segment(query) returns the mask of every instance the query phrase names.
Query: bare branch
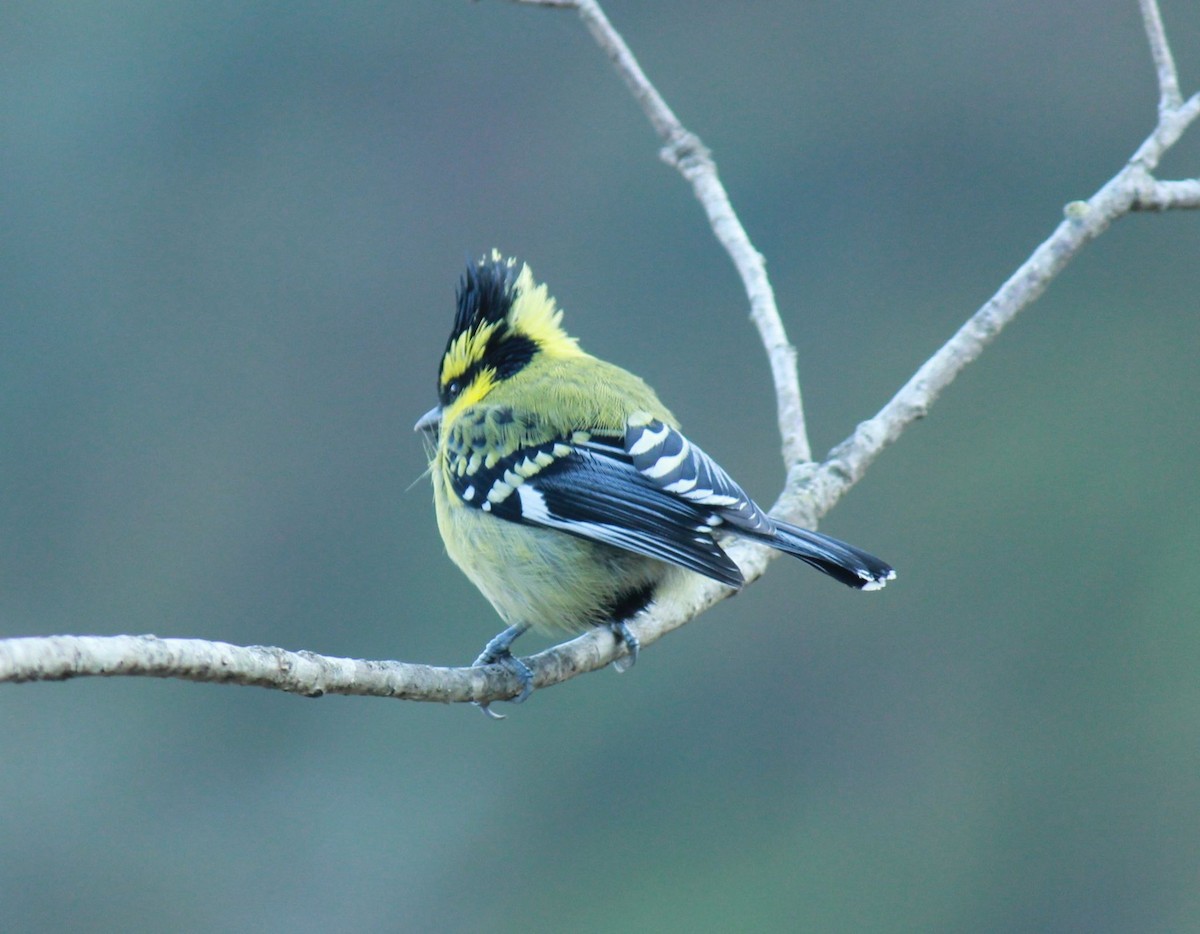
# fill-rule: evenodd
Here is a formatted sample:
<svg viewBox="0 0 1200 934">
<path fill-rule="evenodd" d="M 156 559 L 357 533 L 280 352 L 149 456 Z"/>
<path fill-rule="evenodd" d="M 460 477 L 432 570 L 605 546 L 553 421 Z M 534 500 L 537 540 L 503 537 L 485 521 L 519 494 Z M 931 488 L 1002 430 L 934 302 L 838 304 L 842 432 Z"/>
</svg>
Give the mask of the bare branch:
<svg viewBox="0 0 1200 934">
<path fill-rule="evenodd" d="M 1086 244 L 1104 232 L 1115 220 L 1132 211 L 1195 207 L 1200 193 L 1200 181 L 1158 182 L 1148 171 L 1200 113 L 1200 94 L 1183 106 L 1161 116 L 1157 128 L 1138 149 L 1125 168 L 1086 201 L 1071 202 L 1065 209 L 1066 218 L 983 306 L 914 375 L 878 414 L 858 426 L 853 434 L 831 451 L 828 457 L 807 481 L 816 516 L 823 515 L 859 480 L 884 447 L 898 439 L 907 426 L 924 415 L 940 394 L 982 351 L 1019 312 L 1034 302 L 1049 284 Z"/>
<path fill-rule="evenodd" d="M 1136 165 L 1148 173 L 1153 173 L 1164 155 L 1178 140 L 1200 113 L 1200 91 L 1179 107 L 1160 115 L 1156 128 L 1142 144 L 1130 159 L 1130 163 Z"/>
<path fill-rule="evenodd" d="M 245 647 L 197 639 L 158 638 L 152 635 L 133 636 L 59 636 L 0 640 L 0 682 L 60 680 L 81 676 L 144 676 L 267 687 L 312 697 L 328 694 L 360 694 L 437 701 L 482 697 L 494 692 L 506 673 L 498 669 L 452 669 L 395 662 L 362 661 L 259 646 Z"/>
<path fill-rule="evenodd" d="M 1179 107 L 1182 103 L 1182 99 L 1175 62 L 1166 35 L 1157 0 L 1138 0 L 1149 44 L 1156 70 L 1160 93 L 1159 112 L 1162 115 Z"/>
<path fill-rule="evenodd" d="M 1200 178 L 1183 180 L 1165 181 L 1154 180 L 1146 189 L 1139 191 L 1134 202 L 1131 206 L 1132 211 L 1162 211 L 1176 209 L 1200 209 Z"/>
<path fill-rule="evenodd" d="M 376 696 L 418 701 L 486 703 L 513 698 L 522 688 L 514 676 L 502 666 L 448 668 L 403 662 L 350 659 L 264 646 L 241 646 L 199 639 L 161 638 L 152 635 L 60 636 L 0 639 L 0 683 L 64 680 L 79 677 L 141 676 L 269 688 L 314 698 L 329 695 Z M 534 672 L 534 684 L 539 690 L 604 667 L 627 653 L 624 645 L 615 641 L 608 629 L 599 628 L 525 660 Z M 647 646 L 733 592 L 713 582 L 679 573 L 668 585 L 660 607 L 639 626 L 639 640 Z M 760 576 L 766 565 L 767 549 L 753 548 L 743 556 L 733 553 L 754 578 Z"/>
<path fill-rule="evenodd" d="M 698 136 L 686 129 L 644 73 L 634 55 L 595 0 L 515 0 L 523 5 L 573 7 L 631 92 L 664 145 L 661 156 L 686 178 L 707 214 L 713 232 L 731 258 L 739 274 L 751 305 L 751 316 L 768 355 L 777 401 L 777 415 L 785 467 L 811 460 L 794 347 L 789 342 L 761 254 L 753 246 L 728 197 L 709 152 Z"/>
</svg>

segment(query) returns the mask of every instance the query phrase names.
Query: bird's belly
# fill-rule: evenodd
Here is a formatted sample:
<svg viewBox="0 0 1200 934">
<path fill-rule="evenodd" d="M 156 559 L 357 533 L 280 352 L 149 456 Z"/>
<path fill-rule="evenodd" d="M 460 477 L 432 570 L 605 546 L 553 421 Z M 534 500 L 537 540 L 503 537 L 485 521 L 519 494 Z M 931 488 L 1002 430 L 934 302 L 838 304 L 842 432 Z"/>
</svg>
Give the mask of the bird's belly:
<svg viewBox="0 0 1200 934">
<path fill-rule="evenodd" d="M 438 496 L 437 517 L 449 556 L 481 591 L 508 625 L 527 625 L 544 630 L 563 629 L 577 631 L 611 620 L 614 608 L 658 583 L 670 568 L 658 560 L 554 530 L 502 520 L 460 503 L 453 504 Z"/>
</svg>

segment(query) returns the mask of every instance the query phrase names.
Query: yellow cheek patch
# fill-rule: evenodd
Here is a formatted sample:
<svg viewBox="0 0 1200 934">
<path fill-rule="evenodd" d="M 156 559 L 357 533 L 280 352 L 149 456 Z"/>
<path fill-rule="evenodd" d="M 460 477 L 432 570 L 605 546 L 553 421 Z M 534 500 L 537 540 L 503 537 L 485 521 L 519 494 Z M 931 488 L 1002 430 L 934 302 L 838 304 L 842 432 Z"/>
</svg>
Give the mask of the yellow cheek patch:
<svg viewBox="0 0 1200 934">
<path fill-rule="evenodd" d="M 478 372 L 475 378 L 463 391 L 451 408 L 459 410 L 476 404 L 489 394 L 495 385 L 494 372 L 489 367 Z"/>
<path fill-rule="evenodd" d="M 443 427 L 451 424 L 468 408 L 482 401 L 491 391 L 495 386 L 495 377 L 494 370 L 486 368 L 477 372 L 475 377 L 469 385 L 465 387 L 456 400 L 443 412 L 442 419 Z"/>
</svg>

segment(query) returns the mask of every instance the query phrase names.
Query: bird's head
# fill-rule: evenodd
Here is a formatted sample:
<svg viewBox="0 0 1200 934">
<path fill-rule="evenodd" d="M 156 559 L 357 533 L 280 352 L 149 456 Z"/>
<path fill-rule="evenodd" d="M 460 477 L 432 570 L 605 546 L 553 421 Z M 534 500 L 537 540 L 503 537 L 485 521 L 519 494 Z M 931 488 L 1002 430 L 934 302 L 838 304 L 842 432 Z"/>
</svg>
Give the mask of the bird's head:
<svg viewBox="0 0 1200 934">
<path fill-rule="evenodd" d="M 416 429 L 434 430 L 442 419 L 482 401 L 496 385 L 515 376 L 540 354 L 556 358 L 582 355 L 575 340 L 561 328 L 561 313 L 544 284 L 536 284 L 528 266 L 495 251 L 467 268 L 458 288 L 456 317 L 438 370 L 438 406 L 417 422 Z"/>
</svg>

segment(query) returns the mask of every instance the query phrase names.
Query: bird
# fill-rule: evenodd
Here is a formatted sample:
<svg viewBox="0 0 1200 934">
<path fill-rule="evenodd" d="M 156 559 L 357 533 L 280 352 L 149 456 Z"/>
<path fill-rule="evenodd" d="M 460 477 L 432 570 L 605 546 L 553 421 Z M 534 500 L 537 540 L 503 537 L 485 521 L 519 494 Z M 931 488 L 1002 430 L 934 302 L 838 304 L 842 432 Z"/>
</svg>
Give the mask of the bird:
<svg viewBox="0 0 1200 934">
<path fill-rule="evenodd" d="M 627 649 L 624 668 L 636 661 L 640 645 L 628 625 L 673 573 L 694 572 L 735 590 L 745 584 L 743 574 L 721 545 L 726 535 L 749 539 L 793 556 L 850 587 L 866 591 L 880 589 L 897 575 L 889 564 L 857 547 L 770 516 L 709 456 L 682 434 L 676 419 L 642 378 L 585 352 L 562 327 L 562 311 L 527 265 L 494 250 L 468 265 L 457 289 L 454 321 L 437 373 L 437 404 L 413 426 L 427 437 L 437 523 L 447 554 L 491 604 L 507 627 L 487 643 L 473 666 L 502 665 L 515 675 L 522 688 L 512 701 L 523 702 L 533 690 L 533 671 L 511 652 L 514 641 L 528 629 L 575 632 L 605 625 Z"/>
</svg>

